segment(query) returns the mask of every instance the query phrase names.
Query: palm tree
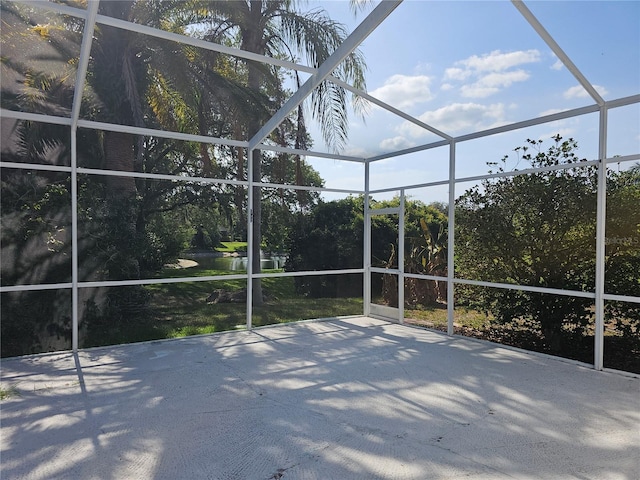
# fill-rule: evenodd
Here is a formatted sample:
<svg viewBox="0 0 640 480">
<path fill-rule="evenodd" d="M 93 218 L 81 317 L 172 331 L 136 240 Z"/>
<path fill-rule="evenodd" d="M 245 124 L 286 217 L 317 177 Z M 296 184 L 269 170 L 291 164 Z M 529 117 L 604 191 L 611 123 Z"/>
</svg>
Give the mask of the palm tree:
<svg viewBox="0 0 640 480">
<path fill-rule="evenodd" d="M 199 49 L 101 24 L 96 31 L 88 77 L 88 83 L 97 100 L 93 117 L 101 121 L 143 127 L 155 127 L 202 135 L 229 136 L 228 122 L 217 121 L 221 112 L 232 110 L 234 105 L 243 104 L 251 94 L 246 87 L 228 75 L 228 69 L 221 72 L 218 53 Z M 124 253 L 111 261 L 110 279 L 138 278 L 139 268 L 133 256 L 127 254 L 139 227 L 144 224 L 136 214 L 136 197 L 139 193 L 134 177 L 108 176 L 106 180 L 110 216 L 120 228 L 113 240 L 120 243 L 115 250 Z M 192 4 L 180 1 L 151 2 L 103 0 L 100 4 L 99 14 L 156 27 L 168 28 L 176 33 L 185 33 L 186 27 L 193 21 Z M 102 135 L 105 169 L 126 171 L 144 171 L 144 139 L 127 133 L 105 131 Z M 204 176 L 213 176 L 214 162 L 207 145 L 199 144 L 199 155 Z M 148 182 L 138 180 L 138 187 Z"/>
<path fill-rule="evenodd" d="M 212 51 L 200 50 L 102 24 L 96 28 L 87 80 L 91 101 L 84 100 L 83 111 L 87 117 L 102 121 L 142 127 L 158 127 L 205 135 L 251 138 L 283 102 L 282 77 L 277 69 L 255 62 L 230 62 L 227 57 Z M 311 66 L 319 66 L 348 34 L 342 26 L 332 21 L 321 10 L 299 15 L 291 1 L 212 2 L 192 1 L 174 1 L 152 2 L 102 0 L 99 14 L 156 27 L 168 28 L 177 33 L 198 32 L 207 40 L 239 46 L 248 52 L 292 58 L 297 52 L 306 55 Z M 139 266 L 133 255 L 127 254 L 136 234 L 136 197 L 143 182 L 125 176 L 107 176 L 105 180 L 108 206 L 107 215 L 117 221 L 120 230 L 111 235 L 121 256 L 111 259 L 109 279 L 138 278 Z M 345 90 L 327 81 L 316 90 L 311 99 L 313 113 L 320 121 L 326 142 L 336 150 L 345 142 L 347 126 Z M 103 165 L 107 170 L 129 171 L 145 169 L 143 139 L 126 133 L 103 131 L 101 135 Z M 360 88 L 364 87 L 364 65 L 359 54 L 353 54 L 343 62 L 336 74 Z M 307 136 L 300 108 L 296 119 L 291 119 L 286 128 L 297 130 L 295 135 L 274 133 L 272 139 L 277 142 L 294 141 L 297 148 L 305 149 Z M 255 231 L 252 245 L 258 250 L 261 243 L 261 204 L 259 193 L 253 206 Z M 207 145 L 200 145 L 200 161 L 205 175 L 214 175 L 215 161 Z M 262 180 L 262 154 L 258 151 L 253 155 L 254 181 Z M 238 175 L 244 177 L 241 149 L 236 149 Z M 259 255 L 255 255 L 254 271 L 259 271 Z M 256 299 L 259 304 L 262 299 L 258 283 Z M 187 30 L 187 26 L 199 25 L 196 29 Z"/>
<path fill-rule="evenodd" d="M 230 2 L 226 1 L 207 1 L 197 2 L 217 29 L 221 24 L 233 42 L 238 37 L 241 49 L 255 54 L 291 58 L 298 54 L 305 56 L 312 67 L 319 67 L 348 36 L 344 26 L 330 19 L 325 11 L 318 9 L 304 13 L 297 11 L 296 2 L 289 0 L 246 0 Z M 346 141 L 348 123 L 346 93 L 343 88 L 327 81 L 314 90 L 311 97 L 311 108 L 313 116 L 319 121 L 325 142 L 334 150 L 340 149 Z M 363 57 L 356 51 L 347 57 L 333 74 L 361 89 L 365 88 L 364 73 L 365 67 Z M 277 74 L 264 65 L 253 61 L 246 61 L 247 86 L 258 98 Z M 262 215 L 260 188 L 255 186 L 253 208 L 253 272 L 260 273 L 261 219 Z M 247 104 L 247 108 L 252 111 L 247 117 L 245 132 L 250 139 L 269 118 L 268 113 L 254 104 Z M 259 149 L 251 152 L 253 167 L 253 182 L 262 181 L 262 155 Z M 260 279 L 255 279 L 253 283 L 253 303 L 260 306 L 263 299 Z M 306 138 L 306 134 L 301 107 L 298 111 L 298 140 Z M 298 147 L 304 147 L 303 142 L 296 142 Z M 281 105 L 274 105 L 273 113 Z"/>
</svg>

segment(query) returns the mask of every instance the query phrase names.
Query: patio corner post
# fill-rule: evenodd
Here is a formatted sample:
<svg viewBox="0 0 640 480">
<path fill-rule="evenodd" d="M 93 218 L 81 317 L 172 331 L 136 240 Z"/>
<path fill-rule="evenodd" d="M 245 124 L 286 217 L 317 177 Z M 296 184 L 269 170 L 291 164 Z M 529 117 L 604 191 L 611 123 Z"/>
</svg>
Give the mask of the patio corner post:
<svg viewBox="0 0 640 480">
<path fill-rule="evenodd" d="M 448 335 L 454 335 L 454 304 L 455 300 L 454 289 L 454 275 L 455 271 L 454 258 L 454 238 L 455 216 L 455 140 L 450 140 L 449 165 L 449 180 L 448 217 L 447 276 L 447 331 Z"/>
<path fill-rule="evenodd" d="M 253 155 L 254 149 L 246 148 L 247 158 L 247 179 L 248 181 L 247 202 L 247 266 L 246 309 L 246 326 L 247 330 L 252 330 L 253 285 L 253 217 L 254 187 L 253 176 L 254 172 L 253 163 Z"/>
<path fill-rule="evenodd" d="M 78 257 L 79 253 L 78 244 L 78 212 L 77 155 L 77 131 L 83 92 L 86 81 L 86 74 L 89 62 L 96 18 L 100 0 L 96 0 L 88 3 L 82 42 L 80 49 L 80 53 L 76 75 L 74 94 L 72 105 L 70 134 L 71 152 L 70 164 L 71 168 L 70 179 L 71 213 L 72 273 L 72 303 L 71 307 L 72 325 L 72 351 L 77 352 L 79 345 L 79 309 L 78 286 L 79 281 L 78 268 Z"/>
<path fill-rule="evenodd" d="M 70 177 L 71 199 L 71 219 L 72 265 L 72 327 L 72 351 L 77 352 L 79 345 L 79 308 L 78 285 L 79 278 L 78 271 L 78 217 L 77 210 L 78 206 L 77 165 L 77 129 L 72 127 L 70 139 L 71 145 L 71 173 Z"/>
<path fill-rule="evenodd" d="M 371 230 L 369 193 L 370 185 L 370 162 L 365 160 L 365 180 L 364 209 L 363 213 L 364 217 L 363 228 L 364 228 L 363 237 L 363 267 L 364 271 L 363 286 L 363 312 L 365 316 L 369 316 L 371 311 Z"/>
<path fill-rule="evenodd" d="M 594 364 L 595 370 L 602 370 L 604 366 L 604 308 L 606 247 L 606 188 L 607 166 L 606 160 L 607 126 L 608 109 L 603 105 L 600 109 L 599 126 L 599 158 L 597 176 L 597 207 L 596 230 L 596 259 L 595 282 L 595 307 Z"/>
<path fill-rule="evenodd" d="M 405 190 L 401 188 L 400 192 L 399 213 L 398 256 L 398 267 L 399 271 L 398 276 L 398 298 L 399 320 L 400 324 L 404 324 L 405 313 L 404 309 L 405 301 L 405 254 Z"/>
</svg>

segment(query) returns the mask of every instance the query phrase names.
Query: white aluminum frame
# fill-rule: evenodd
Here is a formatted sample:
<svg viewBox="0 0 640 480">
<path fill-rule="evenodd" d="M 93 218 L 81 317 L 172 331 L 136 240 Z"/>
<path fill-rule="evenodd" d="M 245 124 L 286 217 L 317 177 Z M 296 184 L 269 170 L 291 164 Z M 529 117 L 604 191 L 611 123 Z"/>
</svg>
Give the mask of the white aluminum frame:
<svg viewBox="0 0 640 480">
<path fill-rule="evenodd" d="M 595 104 L 455 137 L 443 132 L 372 96 L 332 76 L 332 71 L 348 55 L 400 4 L 402 0 L 388 0 L 380 2 L 329 59 L 318 68 L 260 55 L 186 36 L 98 14 L 99 0 L 89 0 L 86 10 L 49 2 L 16 0 L 38 9 L 83 19 L 85 24 L 70 118 L 0 109 L 0 117 L 69 126 L 71 146 L 71 166 L 58 166 L 0 161 L 0 168 L 62 172 L 71 174 L 72 246 L 72 281 L 57 284 L 19 285 L 0 287 L 0 292 L 72 289 L 73 351 L 78 350 L 78 290 L 82 288 L 238 279 L 247 280 L 247 328 L 252 329 L 251 283 L 254 278 L 363 273 L 363 314 L 371 315 L 371 272 L 388 272 L 371 266 L 370 220 L 372 215 L 393 212 L 373 211 L 370 207 L 370 195 L 400 190 L 399 218 L 398 269 L 392 272 L 398 275 L 400 323 L 404 318 L 404 278 L 415 278 L 448 282 L 448 334 L 453 335 L 455 284 L 461 284 L 519 290 L 594 299 L 596 315 L 594 369 L 603 370 L 604 301 L 640 302 L 640 297 L 604 293 L 606 195 L 606 173 L 608 164 L 640 160 L 640 152 L 622 157 L 607 158 L 608 113 L 611 109 L 640 103 L 640 94 L 607 101 L 603 98 L 521 0 L 512 0 L 513 5 L 589 94 Z M 364 236 L 362 268 L 311 272 L 256 273 L 251 270 L 252 247 L 248 248 L 248 269 L 246 274 L 216 276 L 93 282 L 80 282 L 78 276 L 77 174 L 126 176 L 160 180 L 235 185 L 247 188 L 248 204 L 248 238 L 250 243 L 253 228 L 251 208 L 255 187 L 264 187 L 364 195 Z M 96 24 L 106 25 L 251 60 L 311 74 L 305 83 L 262 128 L 252 139 L 241 141 L 84 120 L 79 118 L 81 99 Z M 456 278 L 454 272 L 455 187 L 457 183 L 595 165 L 598 170 L 598 184 L 596 230 L 596 284 L 593 292 L 554 289 Z M 252 162 L 248 161 L 247 181 L 82 168 L 77 165 L 76 137 L 78 128 L 112 131 L 244 148 L 249 160 L 255 149 L 364 163 L 364 190 L 352 190 L 254 182 Z M 265 143 L 265 138 L 295 108 L 306 98 L 319 83 L 326 79 L 443 139 L 410 148 L 366 158 L 320 152 L 298 150 Z M 599 113 L 598 159 L 574 164 L 456 178 L 456 145 L 462 142 L 592 113 Z M 441 185 L 449 185 L 448 250 L 448 272 L 446 277 L 404 273 L 404 206 L 406 192 L 414 189 Z M 374 190 L 370 189 L 370 165 L 377 161 L 443 146 L 449 146 L 449 176 L 447 180 L 400 186 Z"/>
<path fill-rule="evenodd" d="M 372 209 L 370 205 L 366 208 L 365 215 L 365 236 L 369 247 L 367 256 L 365 262 L 368 266 L 365 274 L 369 290 L 368 297 L 368 303 L 365 307 L 368 312 L 367 315 L 385 317 L 384 313 L 380 313 L 381 306 L 372 302 L 371 281 L 371 273 L 377 273 L 391 275 L 396 275 L 398 283 L 398 307 L 381 307 L 397 315 L 395 316 L 389 312 L 386 317 L 396 320 L 401 324 L 404 323 L 404 250 L 403 246 L 404 238 L 404 233 L 405 199 L 404 192 L 401 188 L 399 196 L 400 201 L 398 207 L 391 207 Z M 372 216 L 397 215 L 398 219 L 398 233 L 397 237 L 398 245 L 397 258 L 398 268 L 374 267 L 371 264 L 371 248 L 372 226 Z M 374 311 L 372 312 L 371 306 L 374 306 Z"/>
</svg>

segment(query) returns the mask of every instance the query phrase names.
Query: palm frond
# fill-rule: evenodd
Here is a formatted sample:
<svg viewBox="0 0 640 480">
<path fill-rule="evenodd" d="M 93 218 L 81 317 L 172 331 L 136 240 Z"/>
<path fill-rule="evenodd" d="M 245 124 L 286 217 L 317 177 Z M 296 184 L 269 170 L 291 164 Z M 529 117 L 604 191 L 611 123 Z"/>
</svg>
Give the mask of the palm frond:
<svg viewBox="0 0 640 480">
<path fill-rule="evenodd" d="M 319 122 L 323 136 L 325 142 L 329 148 L 335 151 L 340 151 L 344 146 L 346 142 L 348 131 L 348 123 L 346 99 L 346 93 L 344 89 L 329 81 L 324 81 L 312 92 L 311 101 L 313 115 Z"/>
<path fill-rule="evenodd" d="M 281 34 L 272 37 L 283 45 L 292 45 L 299 53 L 304 54 L 311 65 L 317 67 L 323 63 L 347 37 L 348 33 L 345 26 L 329 18 L 324 10 L 317 9 L 304 14 L 288 11 L 281 11 L 278 18 Z M 345 89 L 330 82 L 324 82 L 312 92 L 311 107 L 313 116 L 318 119 L 324 139 L 328 147 L 335 151 L 344 147 L 348 133 L 348 113 Z M 363 55 L 359 50 L 355 50 L 342 62 L 334 72 L 335 76 L 359 89 L 365 90 L 366 86 L 364 74 L 366 67 Z M 368 103 L 361 97 L 353 95 L 353 109 L 356 114 L 363 115 Z"/>
</svg>

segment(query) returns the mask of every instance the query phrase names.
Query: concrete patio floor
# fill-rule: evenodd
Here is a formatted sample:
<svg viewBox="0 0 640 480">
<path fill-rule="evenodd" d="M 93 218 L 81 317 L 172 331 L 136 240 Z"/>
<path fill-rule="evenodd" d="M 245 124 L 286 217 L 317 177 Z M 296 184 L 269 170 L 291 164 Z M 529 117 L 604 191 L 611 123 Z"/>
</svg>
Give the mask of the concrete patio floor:
<svg viewBox="0 0 640 480">
<path fill-rule="evenodd" d="M 19 394 L 1 402 L 1 479 L 254 479 L 258 480 L 397 479 L 640 479 L 640 379 L 592 369 L 540 355 L 529 354 L 491 344 L 368 318 L 353 318 L 298 323 L 166 341 L 145 343 L 2 360 L 2 386 L 15 386 Z"/>
</svg>

